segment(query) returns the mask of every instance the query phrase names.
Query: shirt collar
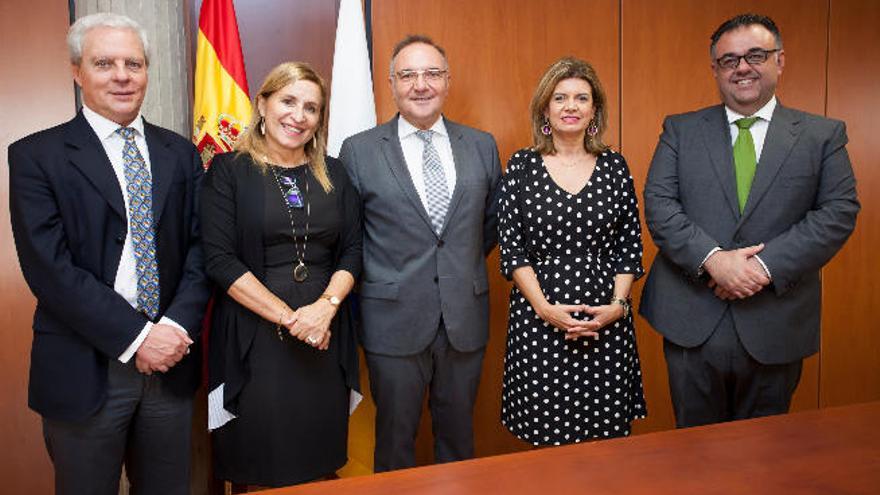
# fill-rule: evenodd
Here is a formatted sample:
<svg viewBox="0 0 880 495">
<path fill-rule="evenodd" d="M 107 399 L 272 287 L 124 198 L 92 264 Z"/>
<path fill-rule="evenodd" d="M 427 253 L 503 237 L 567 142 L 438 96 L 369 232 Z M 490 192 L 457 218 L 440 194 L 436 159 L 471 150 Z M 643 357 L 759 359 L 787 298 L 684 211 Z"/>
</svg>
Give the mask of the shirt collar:
<svg viewBox="0 0 880 495">
<path fill-rule="evenodd" d="M 398 135 L 401 140 L 407 138 L 416 133 L 419 129 L 409 122 L 402 116 L 399 116 L 398 123 Z M 431 126 L 430 130 L 439 135 L 444 137 L 448 137 L 448 135 L 442 114 L 435 123 Z"/>
<path fill-rule="evenodd" d="M 83 103 L 82 111 L 85 118 L 94 131 L 102 141 L 112 137 L 121 126 L 117 123 L 99 114 L 92 110 Z M 133 128 L 138 136 L 144 136 L 144 128 L 143 119 L 140 113 L 134 119 L 127 127 Z"/>
<path fill-rule="evenodd" d="M 725 107 L 728 123 L 732 124 L 741 118 L 750 117 L 758 117 L 762 120 L 769 122 L 771 121 L 773 113 L 777 104 L 777 100 L 775 94 L 765 105 L 753 114 L 749 116 L 743 115 L 738 113 L 726 106 Z"/>
</svg>

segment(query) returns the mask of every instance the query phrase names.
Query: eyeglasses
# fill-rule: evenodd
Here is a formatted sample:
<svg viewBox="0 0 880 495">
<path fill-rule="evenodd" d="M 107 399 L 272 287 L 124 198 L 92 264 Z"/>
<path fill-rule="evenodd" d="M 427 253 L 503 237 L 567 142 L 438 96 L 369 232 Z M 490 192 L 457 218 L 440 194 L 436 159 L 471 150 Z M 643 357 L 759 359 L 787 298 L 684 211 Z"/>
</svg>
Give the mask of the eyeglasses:
<svg viewBox="0 0 880 495">
<path fill-rule="evenodd" d="M 750 50 L 745 55 L 725 55 L 715 60 L 716 65 L 723 69 L 729 70 L 736 69 L 739 65 L 742 58 L 751 66 L 761 65 L 766 61 L 770 54 L 781 51 L 778 49 L 767 50 L 758 48 Z"/>
<path fill-rule="evenodd" d="M 406 84 L 413 84 L 418 80 L 419 76 L 423 75 L 427 83 L 437 83 L 445 79 L 448 72 L 446 69 L 430 68 L 429 69 L 417 70 L 413 70 L 407 69 L 399 71 L 394 75 L 399 82 Z"/>
</svg>

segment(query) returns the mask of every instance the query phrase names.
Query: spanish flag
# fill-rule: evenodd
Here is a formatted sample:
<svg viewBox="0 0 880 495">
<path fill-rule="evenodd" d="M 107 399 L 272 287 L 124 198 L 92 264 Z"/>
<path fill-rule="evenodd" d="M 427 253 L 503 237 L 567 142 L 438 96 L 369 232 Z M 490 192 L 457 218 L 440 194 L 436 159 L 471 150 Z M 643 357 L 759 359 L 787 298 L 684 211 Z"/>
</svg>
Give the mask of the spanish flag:
<svg viewBox="0 0 880 495">
<path fill-rule="evenodd" d="M 204 0 L 200 10 L 194 83 L 193 138 L 206 169 L 215 155 L 232 150 L 238 137 L 250 122 L 252 109 L 248 94 L 246 74 L 234 7 L 232 0 Z"/>
</svg>

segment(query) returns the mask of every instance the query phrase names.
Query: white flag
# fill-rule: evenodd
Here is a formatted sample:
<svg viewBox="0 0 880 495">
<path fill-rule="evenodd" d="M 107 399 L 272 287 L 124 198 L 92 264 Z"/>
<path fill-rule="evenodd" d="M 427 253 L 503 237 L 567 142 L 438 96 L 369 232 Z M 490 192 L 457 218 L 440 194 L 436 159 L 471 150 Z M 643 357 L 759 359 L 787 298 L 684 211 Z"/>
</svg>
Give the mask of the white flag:
<svg viewBox="0 0 880 495">
<path fill-rule="evenodd" d="M 376 114 L 371 72 L 361 0 L 341 0 L 337 25 L 331 87 L 331 97 L 329 109 L 328 152 L 330 156 L 337 157 L 345 138 L 376 126 Z"/>
</svg>

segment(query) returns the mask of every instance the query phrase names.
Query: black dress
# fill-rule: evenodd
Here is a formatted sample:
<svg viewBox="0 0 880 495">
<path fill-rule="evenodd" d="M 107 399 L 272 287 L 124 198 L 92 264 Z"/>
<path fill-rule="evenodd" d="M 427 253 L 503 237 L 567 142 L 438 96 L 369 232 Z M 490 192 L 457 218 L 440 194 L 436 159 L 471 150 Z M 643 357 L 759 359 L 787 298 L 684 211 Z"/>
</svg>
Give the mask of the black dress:
<svg viewBox="0 0 880 495">
<path fill-rule="evenodd" d="M 244 334 L 250 342 L 244 349 L 241 365 L 245 376 L 236 397 L 227 397 L 237 417 L 212 433 L 216 477 L 238 483 L 268 486 L 284 486 L 315 479 L 333 473 L 347 462 L 349 386 L 342 362 L 340 345 L 349 329 L 340 329 L 340 318 L 335 318 L 330 326 L 331 337 L 329 350 L 320 351 L 282 331 L 280 339 L 274 323 L 257 318 L 254 333 L 233 331 L 226 339 L 241 340 Z M 276 173 L 295 179 L 309 207 L 291 209 L 295 236 L 292 231 L 289 213 L 273 173 L 261 175 L 261 184 L 264 201 L 261 221 L 263 260 L 262 270 L 255 270 L 262 283 L 294 309 L 315 302 L 325 290 L 333 272 L 347 267 L 339 265 L 340 243 L 353 237 L 344 230 L 353 224 L 344 217 L 349 213 L 340 208 L 339 193 L 350 185 L 335 183 L 333 192 L 326 193 L 307 167 L 288 169 L 273 167 Z M 309 275 L 304 282 L 296 282 L 293 277 L 293 268 L 304 248 Z M 303 235 L 308 222 L 308 239 Z"/>
<path fill-rule="evenodd" d="M 608 304 L 612 296 L 615 274 L 642 275 L 642 249 L 637 201 L 630 174 L 622 155 L 609 151 L 599 154 L 593 176 L 580 192 L 572 195 L 560 188 L 548 174 L 540 154 L 530 149 L 517 151 L 510 159 L 502 185 L 499 221 L 502 273 L 510 279 L 515 268 L 532 265 L 545 296 L 550 303 L 600 305 Z M 631 315 L 600 330 L 600 339 L 564 340 L 564 332 L 552 327 L 541 319 L 515 285 L 510 294 L 509 320 L 502 393 L 502 423 L 516 436 L 535 445 L 555 445 L 581 442 L 588 439 L 629 435 L 631 421 L 646 415 L 639 361 Z"/>
</svg>

